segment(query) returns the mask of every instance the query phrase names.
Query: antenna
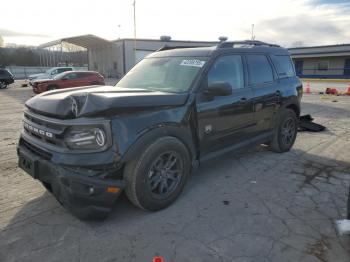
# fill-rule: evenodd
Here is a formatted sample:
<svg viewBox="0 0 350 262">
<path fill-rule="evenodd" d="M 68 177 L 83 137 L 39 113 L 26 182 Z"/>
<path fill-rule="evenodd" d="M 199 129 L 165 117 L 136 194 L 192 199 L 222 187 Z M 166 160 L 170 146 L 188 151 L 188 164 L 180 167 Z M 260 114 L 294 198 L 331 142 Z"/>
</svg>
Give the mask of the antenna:
<svg viewBox="0 0 350 262">
<path fill-rule="evenodd" d="M 136 0 L 134 0 L 133 3 L 133 7 L 134 23 L 134 62 L 136 65 Z"/>
<path fill-rule="evenodd" d="M 251 40 L 254 41 L 255 40 L 254 29 L 254 24 L 252 24 L 251 35 Z"/>
</svg>

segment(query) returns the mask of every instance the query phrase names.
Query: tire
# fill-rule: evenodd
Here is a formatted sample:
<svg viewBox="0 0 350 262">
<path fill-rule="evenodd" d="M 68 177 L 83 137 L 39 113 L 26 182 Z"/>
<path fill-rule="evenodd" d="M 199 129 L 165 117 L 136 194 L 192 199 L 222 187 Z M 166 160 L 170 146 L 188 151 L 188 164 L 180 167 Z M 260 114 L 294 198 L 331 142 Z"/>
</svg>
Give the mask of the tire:
<svg viewBox="0 0 350 262">
<path fill-rule="evenodd" d="M 126 164 L 124 171 L 124 179 L 127 185 L 125 191 L 128 198 L 134 205 L 142 209 L 150 211 L 155 211 L 163 209 L 167 207 L 173 203 L 181 193 L 183 189 L 191 169 L 191 162 L 189 153 L 184 144 L 174 137 L 162 137 L 142 150 L 132 161 Z"/>
<path fill-rule="evenodd" d="M 280 153 L 289 151 L 292 147 L 295 141 L 297 134 L 298 124 L 298 120 L 296 114 L 293 110 L 289 109 L 281 109 L 276 125 L 273 138 L 270 144 L 272 151 Z"/>
<path fill-rule="evenodd" d="M 0 81 L 0 89 L 6 89 L 8 85 L 6 82 L 2 81 Z"/>
<path fill-rule="evenodd" d="M 47 91 L 51 91 L 56 89 L 58 87 L 56 86 L 49 86 L 47 89 Z"/>
</svg>

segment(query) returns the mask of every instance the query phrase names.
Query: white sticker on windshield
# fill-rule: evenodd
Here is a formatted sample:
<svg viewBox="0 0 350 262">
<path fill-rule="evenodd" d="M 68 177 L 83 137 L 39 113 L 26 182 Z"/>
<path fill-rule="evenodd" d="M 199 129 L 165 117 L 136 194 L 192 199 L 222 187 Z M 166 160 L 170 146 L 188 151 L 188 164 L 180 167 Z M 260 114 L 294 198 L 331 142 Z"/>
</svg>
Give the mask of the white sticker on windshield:
<svg viewBox="0 0 350 262">
<path fill-rule="evenodd" d="M 203 66 L 205 63 L 205 61 L 203 61 L 195 59 L 190 59 L 192 60 L 182 60 L 181 64 L 179 65 L 187 66 L 202 67 L 203 67 Z"/>
</svg>

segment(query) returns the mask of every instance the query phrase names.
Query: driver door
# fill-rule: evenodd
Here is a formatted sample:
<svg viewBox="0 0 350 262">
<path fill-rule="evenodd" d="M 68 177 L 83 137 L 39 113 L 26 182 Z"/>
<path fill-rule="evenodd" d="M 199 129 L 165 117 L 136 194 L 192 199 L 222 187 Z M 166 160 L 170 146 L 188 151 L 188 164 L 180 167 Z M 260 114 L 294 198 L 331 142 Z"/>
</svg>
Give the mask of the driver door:
<svg viewBox="0 0 350 262">
<path fill-rule="evenodd" d="M 209 70 L 197 98 L 197 104 L 198 134 L 201 153 L 206 154 L 226 147 L 249 138 L 252 134 L 254 123 L 253 98 L 253 93 L 251 89 L 246 86 L 245 79 L 243 57 L 240 55 L 231 54 L 218 57 Z M 232 94 L 227 96 L 218 96 L 208 99 L 204 92 L 205 87 L 219 82 L 225 82 L 230 84 L 232 88 Z"/>
<path fill-rule="evenodd" d="M 63 80 L 61 86 L 63 87 L 61 88 L 66 88 L 75 87 L 79 86 L 78 80 L 77 73 L 70 73 L 66 75 Z"/>
</svg>

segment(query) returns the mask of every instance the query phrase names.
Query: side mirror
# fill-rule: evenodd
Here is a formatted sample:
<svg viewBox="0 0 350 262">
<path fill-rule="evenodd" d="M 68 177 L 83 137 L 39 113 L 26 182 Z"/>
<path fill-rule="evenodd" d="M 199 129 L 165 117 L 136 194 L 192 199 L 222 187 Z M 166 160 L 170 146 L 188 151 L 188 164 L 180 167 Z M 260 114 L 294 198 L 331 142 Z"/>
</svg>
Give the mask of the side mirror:
<svg viewBox="0 0 350 262">
<path fill-rule="evenodd" d="M 204 90 L 204 94 L 205 94 L 212 97 L 219 96 L 228 96 L 232 94 L 232 86 L 227 82 L 216 82 L 209 84 Z"/>
</svg>

